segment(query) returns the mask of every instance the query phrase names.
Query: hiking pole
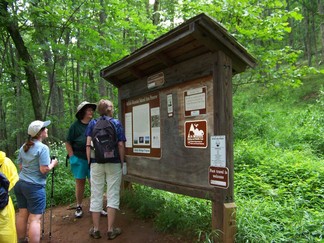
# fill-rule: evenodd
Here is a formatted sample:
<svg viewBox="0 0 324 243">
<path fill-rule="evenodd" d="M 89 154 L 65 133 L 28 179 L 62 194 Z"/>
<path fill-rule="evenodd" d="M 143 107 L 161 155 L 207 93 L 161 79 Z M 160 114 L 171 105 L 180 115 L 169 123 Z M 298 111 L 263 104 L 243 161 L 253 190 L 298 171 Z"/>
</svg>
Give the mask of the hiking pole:
<svg viewBox="0 0 324 243">
<path fill-rule="evenodd" d="M 45 210 L 42 214 L 42 235 L 41 237 L 43 240 L 44 236 L 44 232 L 45 218 Z"/>
<path fill-rule="evenodd" d="M 54 181 L 55 167 L 53 167 L 52 172 L 52 179 L 51 192 L 50 207 L 50 223 L 49 238 L 51 239 L 52 234 L 51 229 L 52 231 L 52 212 L 53 204 L 54 188 Z M 53 156 L 52 155 L 51 160 L 56 159 L 56 158 L 57 157 Z"/>
</svg>

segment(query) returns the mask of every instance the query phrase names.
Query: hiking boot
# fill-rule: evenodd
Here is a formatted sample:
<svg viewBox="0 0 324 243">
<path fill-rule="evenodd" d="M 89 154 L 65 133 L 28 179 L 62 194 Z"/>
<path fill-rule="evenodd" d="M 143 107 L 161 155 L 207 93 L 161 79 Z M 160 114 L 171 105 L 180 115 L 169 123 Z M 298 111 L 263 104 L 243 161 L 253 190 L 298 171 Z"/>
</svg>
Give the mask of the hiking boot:
<svg viewBox="0 0 324 243">
<path fill-rule="evenodd" d="M 107 212 L 103 209 L 100 213 L 100 215 L 106 217 L 107 216 Z"/>
<path fill-rule="evenodd" d="M 90 227 L 89 234 L 90 236 L 95 239 L 100 239 L 101 238 L 100 231 L 99 230 L 95 231 L 93 227 L 91 229 Z"/>
<path fill-rule="evenodd" d="M 77 206 L 75 213 L 75 217 L 77 218 L 81 218 L 83 214 L 82 207 L 81 206 Z"/>
<path fill-rule="evenodd" d="M 120 235 L 122 231 L 121 230 L 120 228 L 113 228 L 113 231 L 110 232 L 109 230 L 107 233 L 107 239 L 110 240 L 114 239 L 115 238 L 119 235 Z"/>
</svg>

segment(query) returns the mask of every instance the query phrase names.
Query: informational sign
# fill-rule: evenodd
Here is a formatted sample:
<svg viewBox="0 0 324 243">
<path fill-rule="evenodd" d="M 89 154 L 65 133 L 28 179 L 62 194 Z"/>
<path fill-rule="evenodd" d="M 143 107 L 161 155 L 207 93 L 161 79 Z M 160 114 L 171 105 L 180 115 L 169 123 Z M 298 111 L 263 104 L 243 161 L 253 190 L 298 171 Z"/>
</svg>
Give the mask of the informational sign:
<svg viewBox="0 0 324 243">
<path fill-rule="evenodd" d="M 158 73 L 154 75 L 148 77 L 147 81 L 147 85 L 148 89 L 149 89 L 161 86 L 163 85 L 165 81 L 164 77 L 164 73 L 163 72 L 159 72 L 161 73 Z"/>
<path fill-rule="evenodd" d="M 173 99 L 172 94 L 168 94 L 167 97 L 167 109 L 168 117 L 172 117 L 173 115 Z"/>
<path fill-rule="evenodd" d="M 197 116 L 202 114 L 206 114 L 206 99 L 207 87 L 199 87 L 201 88 L 190 89 L 184 92 L 184 99 L 185 113 L 185 117 L 193 116 Z"/>
<path fill-rule="evenodd" d="M 219 187 L 224 189 L 228 188 L 229 184 L 229 171 L 227 167 L 218 167 L 210 166 L 209 169 L 209 184 L 212 186 Z"/>
<path fill-rule="evenodd" d="M 211 166 L 222 167 L 226 167 L 226 139 L 225 135 L 220 135 L 222 136 L 211 136 L 210 141 L 210 164 Z"/>
<path fill-rule="evenodd" d="M 185 123 L 184 130 L 185 128 L 184 135 L 185 147 L 190 148 L 206 148 L 207 146 L 207 139 L 208 135 L 207 128 L 207 121 L 205 120 L 194 120 L 192 121 L 186 121 Z"/>
<path fill-rule="evenodd" d="M 143 96 L 127 100 L 124 104 L 125 106 L 125 134 L 127 140 L 125 145 L 126 149 L 126 155 L 137 155 L 151 157 L 161 157 L 161 138 L 160 111 L 159 94 L 156 92 Z"/>
</svg>

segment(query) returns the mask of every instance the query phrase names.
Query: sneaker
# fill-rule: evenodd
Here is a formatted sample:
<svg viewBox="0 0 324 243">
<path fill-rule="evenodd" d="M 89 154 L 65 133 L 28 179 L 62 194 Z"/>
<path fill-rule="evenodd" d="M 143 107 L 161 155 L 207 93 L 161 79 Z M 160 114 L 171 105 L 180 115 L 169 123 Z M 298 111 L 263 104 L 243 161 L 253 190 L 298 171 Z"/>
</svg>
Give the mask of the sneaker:
<svg viewBox="0 0 324 243">
<path fill-rule="evenodd" d="M 90 227 L 89 234 L 90 236 L 95 239 L 100 239 L 101 238 L 100 231 L 99 230 L 95 231 L 93 227 L 91 229 Z"/>
<path fill-rule="evenodd" d="M 83 214 L 82 209 L 82 207 L 81 206 L 77 206 L 75 213 L 75 217 L 77 218 L 81 218 Z"/>
<path fill-rule="evenodd" d="M 108 230 L 107 235 L 108 240 L 111 240 L 117 237 L 117 236 L 121 234 L 121 232 L 122 232 L 120 228 L 113 228 L 113 231 L 109 232 Z"/>
<path fill-rule="evenodd" d="M 106 217 L 107 216 L 107 212 L 104 210 L 103 209 L 100 213 L 102 217 L 103 216 Z"/>
</svg>

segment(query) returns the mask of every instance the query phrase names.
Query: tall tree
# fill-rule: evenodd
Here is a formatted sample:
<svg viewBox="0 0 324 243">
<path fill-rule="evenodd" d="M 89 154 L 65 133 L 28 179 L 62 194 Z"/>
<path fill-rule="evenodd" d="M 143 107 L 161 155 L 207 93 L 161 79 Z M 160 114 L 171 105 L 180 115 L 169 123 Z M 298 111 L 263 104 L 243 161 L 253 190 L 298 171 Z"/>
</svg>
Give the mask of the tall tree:
<svg viewBox="0 0 324 243">
<path fill-rule="evenodd" d="M 324 60 L 324 5 L 323 0 L 318 0 L 318 9 L 320 17 L 320 38 L 322 54 L 321 57 L 321 62 L 323 62 Z"/>
<path fill-rule="evenodd" d="M 31 97 L 35 116 L 35 119 L 42 119 L 43 109 L 42 97 L 41 86 L 36 77 L 33 66 L 33 61 L 26 46 L 22 37 L 20 33 L 18 25 L 15 19 L 10 14 L 8 10 L 8 2 L 2 0 L 0 3 L 0 17 L 1 15 L 0 23 L 5 26 L 13 41 L 19 54 L 19 58 L 23 61 L 23 66 L 24 68 Z"/>
</svg>

